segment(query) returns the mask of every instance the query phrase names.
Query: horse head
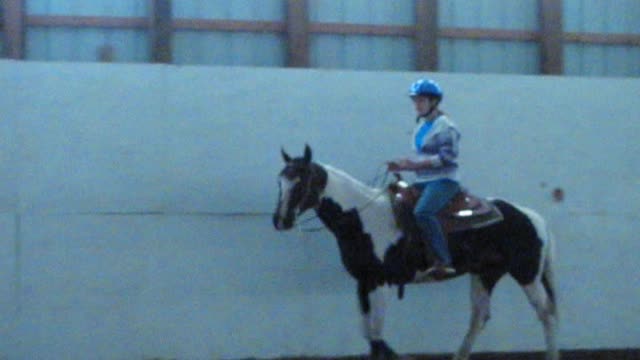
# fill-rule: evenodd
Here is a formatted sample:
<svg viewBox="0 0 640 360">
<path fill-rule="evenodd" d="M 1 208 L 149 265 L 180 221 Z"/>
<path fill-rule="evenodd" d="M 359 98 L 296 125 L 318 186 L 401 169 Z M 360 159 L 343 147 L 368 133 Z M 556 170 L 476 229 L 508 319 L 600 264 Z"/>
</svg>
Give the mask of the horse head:
<svg viewBox="0 0 640 360">
<path fill-rule="evenodd" d="M 293 227 L 298 216 L 307 210 L 316 207 L 320 201 L 320 195 L 326 184 L 327 173 L 318 165 L 312 161 L 312 152 L 309 146 L 305 144 L 304 155 L 301 157 L 293 158 L 281 148 L 281 155 L 286 165 L 279 174 L 278 180 L 279 190 L 279 195 L 276 209 L 273 215 L 273 221 L 274 227 L 278 230 L 287 230 Z"/>
</svg>

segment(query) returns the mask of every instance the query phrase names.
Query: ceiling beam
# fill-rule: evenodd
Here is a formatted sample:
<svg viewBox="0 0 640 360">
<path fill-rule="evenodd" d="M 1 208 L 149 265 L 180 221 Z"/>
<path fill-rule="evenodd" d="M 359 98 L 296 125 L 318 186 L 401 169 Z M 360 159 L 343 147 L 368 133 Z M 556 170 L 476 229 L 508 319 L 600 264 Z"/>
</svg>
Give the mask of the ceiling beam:
<svg viewBox="0 0 640 360">
<path fill-rule="evenodd" d="M 172 35 L 173 31 L 172 22 L 172 7 L 171 0 L 150 0 L 151 7 L 150 16 L 149 27 L 151 43 L 151 61 L 157 63 L 172 63 Z"/>
<path fill-rule="evenodd" d="M 416 57 L 415 62 L 416 70 L 434 71 L 438 71 L 438 61 L 439 57 L 438 40 L 439 29 L 438 18 L 438 0 L 415 0 L 415 12 L 416 16 L 415 23 L 415 51 Z"/>
<path fill-rule="evenodd" d="M 287 60 L 287 66 L 292 67 L 310 67 L 309 42 L 309 25 L 308 0 L 287 0 L 286 3 L 287 8 L 286 15 Z"/>
<path fill-rule="evenodd" d="M 540 70 L 542 74 L 550 74 L 559 75 L 564 73 L 564 55 L 563 12 L 563 1 L 559 0 L 539 0 L 540 42 Z"/>
<path fill-rule="evenodd" d="M 20 60 L 25 58 L 25 0 L 2 0 L 2 18 L 4 34 L 4 54 L 7 58 Z"/>
</svg>

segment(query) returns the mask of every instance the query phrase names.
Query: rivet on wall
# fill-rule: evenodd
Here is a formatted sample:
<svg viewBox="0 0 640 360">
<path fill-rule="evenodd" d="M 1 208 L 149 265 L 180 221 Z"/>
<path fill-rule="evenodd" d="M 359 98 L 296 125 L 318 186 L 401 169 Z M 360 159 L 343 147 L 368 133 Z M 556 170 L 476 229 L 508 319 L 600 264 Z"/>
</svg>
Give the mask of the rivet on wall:
<svg viewBox="0 0 640 360">
<path fill-rule="evenodd" d="M 564 195 L 564 190 L 561 188 L 555 188 L 552 192 L 552 197 L 555 202 L 560 202 L 564 201 L 565 193 Z"/>
</svg>

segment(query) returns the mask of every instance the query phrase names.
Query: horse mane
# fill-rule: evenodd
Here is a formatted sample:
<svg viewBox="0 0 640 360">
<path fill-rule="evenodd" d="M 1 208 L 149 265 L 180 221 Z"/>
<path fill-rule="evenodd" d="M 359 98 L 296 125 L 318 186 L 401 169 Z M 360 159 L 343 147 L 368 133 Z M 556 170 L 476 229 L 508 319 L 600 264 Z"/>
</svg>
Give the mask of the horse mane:
<svg viewBox="0 0 640 360">
<path fill-rule="evenodd" d="M 318 165 L 325 169 L 329 175 L 335 178 L 351 184 L 363 195 L 370 198 L 374 197 L 379 194 L 382 189 L 380 188 L 372 187 L 357 179 L 351 175 L 344 171 L 333 166 L 326 164 L 322 163 L 318 163 Z"/>
</svg>

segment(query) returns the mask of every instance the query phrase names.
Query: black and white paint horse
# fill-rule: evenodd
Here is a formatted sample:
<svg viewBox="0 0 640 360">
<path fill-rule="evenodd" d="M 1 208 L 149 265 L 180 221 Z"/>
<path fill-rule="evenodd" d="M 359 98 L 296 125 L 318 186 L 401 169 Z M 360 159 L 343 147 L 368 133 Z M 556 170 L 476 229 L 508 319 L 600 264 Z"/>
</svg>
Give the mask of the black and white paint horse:
<svg viewBox="0 0 640 360">
<path fill-rule="evenodd" d="M 389 274 L 398 261 L 394 254 L 403 235 L 395 223 L 389 196 L 380 196 L 385 190 L 370 187 L 342 171 L 327 165 L 313 162 L 311 149 L 306 145 L 303 157 L 292 158 L 282 149 L 285 166 L 279 175 L 279 200 L 272 220 L 277 230 L 287 230 L 293 227 L 298 216 L 308 210 L 313 209 L 324 224 L 337 238 L 342 261 L 347 271 L 356 281 L 365 337 L 370 345 L 370 356 L 377 359 L 398 358 L 383 338 L 385 292 L 389 287 Z M 547 347 L 546 358 L 552 360 L 559 358 L 556 342 L 557 315 L 552 277 L 553 243 L 543 219 L 532 210 L 500 200 L 492 200 L 505 216 L 502 222 L 482 228 L 449 235 L 449 244 L 457 274 L 470 273 L 472 308 L 470 327 L 454 359 L 468 359 L 473 343 L 490 316 L 490 297 L 495 284 L 505 274 L 511 275 L 523 289 L 543 325 Z M 418 270 L 409 282 L 424 282 L 433 281 Z"/>
</svg>

